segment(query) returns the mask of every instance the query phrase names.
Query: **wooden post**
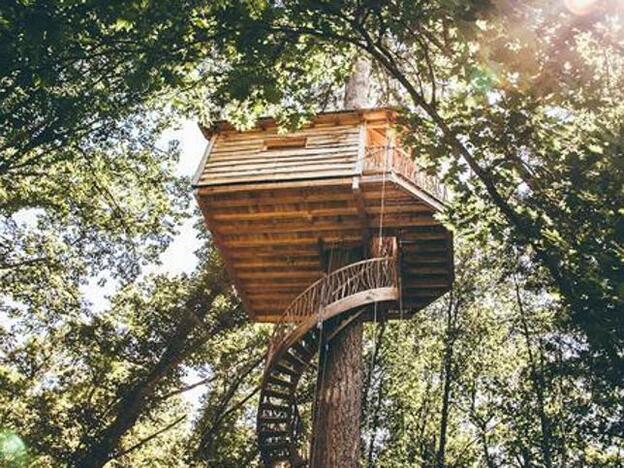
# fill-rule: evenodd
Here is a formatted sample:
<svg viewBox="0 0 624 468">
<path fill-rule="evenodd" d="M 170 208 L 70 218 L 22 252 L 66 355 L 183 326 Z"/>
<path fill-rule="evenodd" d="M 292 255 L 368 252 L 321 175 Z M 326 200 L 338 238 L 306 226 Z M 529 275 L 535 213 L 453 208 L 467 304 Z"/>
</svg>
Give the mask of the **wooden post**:
<svg viewBox="0 0 624 468">
<path fill-rule="evenodd" d="M 310 467 L 315 468 L 330 468 L 334 467 L 349 468 L 360 466 L 360 429 L 363 371 L 362 345 L 363 329 L 363 314 L 345 325 L 344 318 L 326 322 L 323 329 L 316 392 L 316 408 L 313 424 L 313 434 L 310 453 Z M 370 64 L 367 59 L 361 58 L 355 62 L 353 72 L 346 85 L 344 105 L 345 109 L 366 108 L 369 86 Z M 367 245 L 359 249 L 334 249 L 327 253 L 329 272 L 364 258 Z"/>
</svg>

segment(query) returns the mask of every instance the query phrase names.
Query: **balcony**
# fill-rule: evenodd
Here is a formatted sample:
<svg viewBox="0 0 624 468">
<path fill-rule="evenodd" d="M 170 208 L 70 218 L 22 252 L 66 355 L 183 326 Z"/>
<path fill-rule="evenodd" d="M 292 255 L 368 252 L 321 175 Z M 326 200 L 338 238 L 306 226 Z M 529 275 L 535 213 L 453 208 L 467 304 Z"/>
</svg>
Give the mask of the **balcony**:
<svg viewBox="0 0 624 468">
<path fill-rule="evenodd" d="M 437 177 L 428 174 L 414 162 L 406 152 L 398 147 L 386 146 L 367 146 L 363 172 L 367 174 L 390 172 L 414 184 L 419 188 L 443 203 L 448 202 L 448 194 L 446 188 Z"/>
</svg>

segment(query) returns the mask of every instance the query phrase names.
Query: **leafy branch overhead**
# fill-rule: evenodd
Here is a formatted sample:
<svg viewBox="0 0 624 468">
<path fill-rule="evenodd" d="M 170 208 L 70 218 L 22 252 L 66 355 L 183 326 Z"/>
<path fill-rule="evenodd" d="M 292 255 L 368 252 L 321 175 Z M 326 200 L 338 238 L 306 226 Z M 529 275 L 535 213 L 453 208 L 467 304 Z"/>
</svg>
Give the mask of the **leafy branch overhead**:
<svg viewBox="0 0 624 468">
<path fill-rule="evenodd" d="M 457 276 L 453 292 L 406 323 L 367 328 L 365 338 L 367 375 L 362 451 L 369 466 L 618 466 L 622 464 L 624 306 L 624 66 L 623 3 L 618 0 L 550 1 L 362 0 L 342 1 L 174 0 L 169 2 L 84 0 L 80 1 L 3 1 L 0 11 L 0 463 L 100 466 L 255 466 L 258 460 L 254 428 L 260 370 L 269 328 L 249 323 L 209 238 L 198 254 L 199 264 L 193 273 L 175 276 L 145 275 L 145 267 L 156 262 L 192 213 L 189 180 L 177 174 L 180 145 L 163 141 L 163 133 L 188 118 L 207 125 L 223 117 L 248 129 L 260 115 L 275 115 L 286 130 L 304 124 L 315 112 L 339 108 L 345 80 L 355 57 L 366 56 L 372 65 L 372 103 L 398 107 L 405 130 L 399 140 L 425 169 L 442 177 L 454 195 L 443 220 L 455 232 Z M 301 415 L 309 419 L 313 380 L 302 382 Z M 97 284 L 109 286 L 110 301 L 96 304 L 92 292 Z"/>
</svg>

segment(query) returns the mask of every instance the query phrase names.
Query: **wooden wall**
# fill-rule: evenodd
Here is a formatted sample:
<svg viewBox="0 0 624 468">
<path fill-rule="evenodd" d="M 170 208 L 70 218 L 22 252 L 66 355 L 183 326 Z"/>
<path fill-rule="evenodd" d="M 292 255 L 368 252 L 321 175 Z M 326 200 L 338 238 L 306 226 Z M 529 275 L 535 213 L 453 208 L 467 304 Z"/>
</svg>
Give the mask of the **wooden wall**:
<svg viewBox="0 0 624 468">
<path fill-rule="evenodd" d="M 203 170 L 196 181 L 196 186 L 293 180 L 351 176 L 356 173 L 356 165 L 361 138 L 361 122 L 336 124 L 318 124 L 286 136 L 278 135 L 275 127 L 267 129 L 241 133 L 233 131 L 219 133 L 212 137 L 211 144 Z"/>
</svg>

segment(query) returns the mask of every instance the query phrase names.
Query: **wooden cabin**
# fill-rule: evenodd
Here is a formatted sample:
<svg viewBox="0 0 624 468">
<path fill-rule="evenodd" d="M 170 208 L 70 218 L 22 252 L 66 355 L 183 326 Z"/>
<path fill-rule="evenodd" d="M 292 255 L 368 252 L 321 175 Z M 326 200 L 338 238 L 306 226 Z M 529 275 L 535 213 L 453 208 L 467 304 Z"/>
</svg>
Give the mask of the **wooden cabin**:
<svg viewBox="0 0 624 468">
<path fill-rule="evenodd" d="M 425 175 L 401 148 L 396 130 L 396 113 L 390 108 L 335 112 L 320 114 L 301 130 L 285 134 L 279 133 L 274 119 L 261 119 L 253 130 L 239 131 L 224 121 L 202 130 L 209 142 L 194 180 L 195 193 L 206 222 L 247 311 L 254 321 L 276 322 L 293 299 L 325 273 L 325 253 L 333 248 L 368 246 L 372 235 L 395 236 L 399 245 L 402 306 L 407 315 L 430 303 L 449 289 L 453 278 L 452 236 L 433 216 L 444 207 L 445 191 L 435 178 Z"/>
</svg>

